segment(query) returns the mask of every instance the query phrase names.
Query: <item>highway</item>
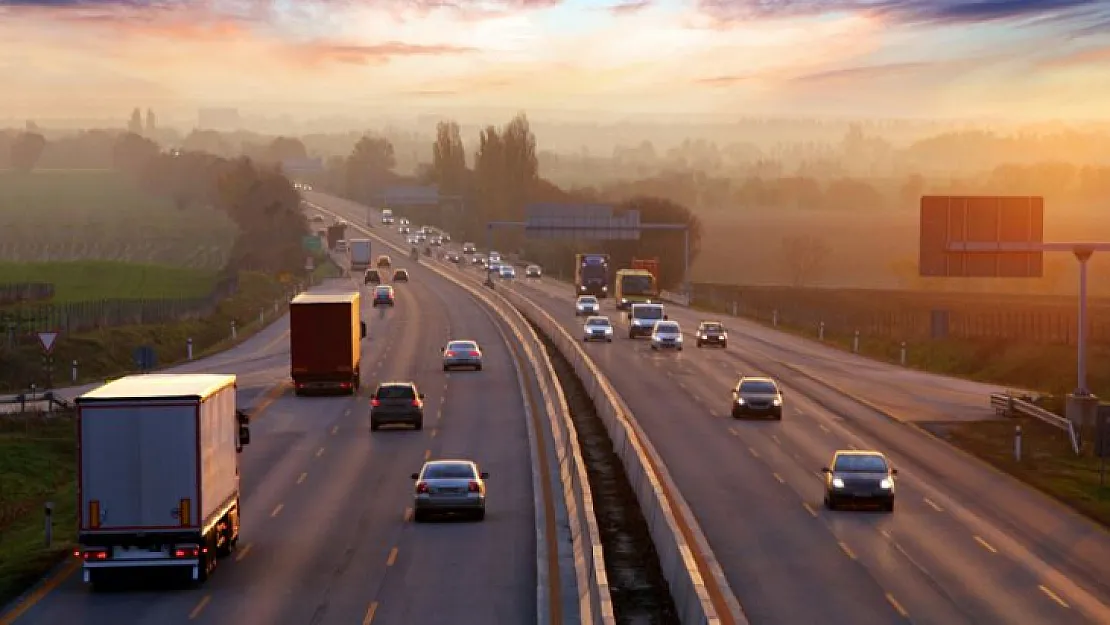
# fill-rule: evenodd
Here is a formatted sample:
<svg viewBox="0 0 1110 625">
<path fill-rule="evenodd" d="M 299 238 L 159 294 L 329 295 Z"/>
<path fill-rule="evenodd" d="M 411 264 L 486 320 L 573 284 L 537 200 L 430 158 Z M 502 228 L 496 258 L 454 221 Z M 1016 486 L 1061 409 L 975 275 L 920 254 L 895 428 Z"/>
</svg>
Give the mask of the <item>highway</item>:
<svg viewBox="0 0 1110 625">
<path fill-rule="evenodd" d="M 299 624 L 453 624 L 525 623 L 536 621 L 536 543 L 529 444 L 519 388 L 509 349 L 493 321 L 470 296 L 427 269 L 396 263 L 411 270 L 412 282 L 398 285 L 396 309 L 373 310 L 365 297 L 362 313 L 369 332 L 363 347 L 363 388 L 358 397 L 294 397 L 290 391 L 267 395 L 252 427 L 252 443 L 242 454 L 244 525 L 239 549 L 203 587 L 177 589 L 153 588 L 107 593 L 91 593 L 74 574 L 66 577 L 13 622 L 21 625 L 223 623 L 246 625 Z M 411 519 L 412 474 L 425 459 L 470 457 L 491 474 L 486 521 L 416 524 Z M 282 320 L 235 350 L 183 368 L 238 373 L 246 386 L 279 384 L 288 378 L 288 325 Z M 427 396 L 424 431 L 385 428 L 370 434 L 367 398 L 376 381 L 413 379 Z M 443 373 L 439 350 L 449 338 L 472 338 L 484 347 L 485 371 Z"/>
<path fill-rule="evenodd" d="M 689 344 L 682 353 L 652 353 L 646 340 L 632 341 L 620 336 L 611 344 L 593 343 L 586 347 L 623 397 L 661 455 L 698 520 L 751 623 L 1023 623 L 1110 623 L 1110 538 L 1106 531 L 1035 491 L 969 457 L 905 422 L 989 417 L 987 394 L 992 387 L 904 370 L 854 356 L 731 318 L 729 350 L 694 349 L 691 333 L 702 314 L 669 305 L 669 315 L 683 325 Z M 824 511 L 820 471 L 837 448 L 877 448 L 887 453 L 900 470 L 897 511 L 893 515 Z M 739 373 L 772 375 L 784 383 L 787 411 L 781 423 L 735 421 L 728 417 L 729 390 Z M 546 309 L 577 337 L 582 321 L 574 317 L 571 288 L 545 280 L 498 282 L 497 288 L 514 288 Z M 364 221 L 347 203 L 315 194 L 311 200 Z M 604 311 L 620 324 L 610 301 Z"/>
</svg>

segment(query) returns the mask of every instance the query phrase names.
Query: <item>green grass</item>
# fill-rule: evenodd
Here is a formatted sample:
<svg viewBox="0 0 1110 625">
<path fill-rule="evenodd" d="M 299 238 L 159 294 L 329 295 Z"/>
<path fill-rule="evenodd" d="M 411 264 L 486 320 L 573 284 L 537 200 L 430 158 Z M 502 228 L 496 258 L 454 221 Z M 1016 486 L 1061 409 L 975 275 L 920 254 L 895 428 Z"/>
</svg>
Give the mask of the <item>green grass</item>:
<svg viewBox="0 0 1110 625">
<path fill-rule="evenodd" d="M 240 292 L 221 303 L 215 314 L 203 319 L 186 320 L 165 324 L 114 327 L 91 332 L 58 336 L 53 353 L 56 369 L 55 380 L 65 380 L 57 386 L 69 386 L 71 371 L 68 363 L 78 360 L 79 382 L 99 381 L 134 371 L 133 351 L 136 347 L 150 345 L 156 350 L 158 367 L 182 361 L 187 357 L 186 341 L 193 338 L 195 358 L 209 351 L 230 347 L 230 323 L 236 321 L 238 341 L 244 340 L 259 326 L 259 313 L 263 312 L 265 324 L 283 310 L 291 287 L 263 274 L 244 272 L 240 275 Z M 0 350 L 0 392 L 10 393 L 24 390 L 33 382 L 41 388 L 45 383 L 41 362 L 41 348 L 29 342 L 10 349 Z M 280 308 L 277 314 L 274 309 L 276 302 Z"/>
<path fill-rule="evenodd" d="M 51 418 L 0 416 L 0 606 L 6 603 L 36 581 L 72 549 L 75 538 L 76 514 L 75 463 L 75 435 L 73 415 L 57 415 Z M 44 538 L 43 507 L 47 501 L 54 501 L 54 539 L 51 548 L 45 548 Z"/>
<path fill-rule="evenodd" d="M 928 428 L 956 446 L 965 450 L 1049 495 L 1103 525 L 1110 528 L 1110 486 L 1099 487 L 1099 459 L 1088 455 L 1077 457 L 1073 454 L 1067 433 L 1032 418 L 1020 417 L 1013 419 L 964 423 L 949 423 L 932 426 Z M 1021 463 L 1013 458 L 1015 425 L 1022 425 L 1023 450 Z"/>
<path fill-rule="evenodd" d="M 151 299 L 200 298 L 209 295 L 216 283 L 216 271 L 169 266 L 145 265 L 122 262 L 92 260 L 76 262 L 21 263 L 0 262 L 0 284 L 33 282 L 52 283 L 56 293 L 50 302 L 59 303 L 113 299 Z"/>
<path fill-rule="evenodd" d="M 234 225 L 224 214 L 214 209 L 194 207 L 181 212 L 169 200 L 146 193 L 129 176 L 111 171 L 87 170 L 49 170 L 29 174 L 11 171 L 0 171 L 0 245 L 0 260 L 12 262 L 38 262 L 97 259 L 202 269 L 218 269 L 226 264 L 236 232 Z"/>
</svg>

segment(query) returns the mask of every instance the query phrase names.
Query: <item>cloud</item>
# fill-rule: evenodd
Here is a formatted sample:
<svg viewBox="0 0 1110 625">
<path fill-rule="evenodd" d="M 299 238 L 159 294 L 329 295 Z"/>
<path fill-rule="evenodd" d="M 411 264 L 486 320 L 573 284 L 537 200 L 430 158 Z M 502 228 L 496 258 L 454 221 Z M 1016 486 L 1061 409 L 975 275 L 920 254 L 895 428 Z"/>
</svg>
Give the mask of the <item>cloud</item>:
<svg viewBox="0 0 1110 625">
<path fill-rule="evenodd" d="M 1036 66 L 1043 70 L 1073 69 L 1078 67 L 1099 66 L 1104 68 L 1110 66 L 1110 46 L 1094 46 L 1070 52 L 1065 54 L 1053 55 L 1038 62 Z"/>
<path fill-rule="evenodd" d="M 783 18 L 841 13 L 865 13 L 905 24 L 960 24 L 1052 18 L 1075 22 L 1081 26 L 1086 21 L 1110 15 L 1110 7 L 1106 3 L 1087 0 L 973 0 L 969 1 L 949 0 L 699 0 L 700 9 L 723 21 L 740 21 L 762 18 Z"/>
<path fill-rule="evenodd" d="M 434 45 L 424 45 L 393 41 L 370 45 L 345 44 L 323 41 L 291 46 L 288 51 L 296 62 L 309 65 L 317 65 L 323 63 L 336 62 L 356 65 L 374 63 L 384 63 L 395 57 L 439 56 L 479 52 L 475 48 L 442 44 Z"/>
<path fill-rule="evenodd" d="M 653 0 L 629 0 L 609 7 L 609 11 L 615 15 L 625 15 L 637 13 L 651 6 Z"/>
</svg>

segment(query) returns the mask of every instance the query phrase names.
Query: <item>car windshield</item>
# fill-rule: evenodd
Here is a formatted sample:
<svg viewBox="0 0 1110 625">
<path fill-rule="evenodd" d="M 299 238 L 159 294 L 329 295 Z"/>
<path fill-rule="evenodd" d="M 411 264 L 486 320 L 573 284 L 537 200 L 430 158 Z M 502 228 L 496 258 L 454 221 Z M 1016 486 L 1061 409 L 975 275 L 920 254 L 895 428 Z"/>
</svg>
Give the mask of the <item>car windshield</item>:
<svg viewBox="0 0 1110 625">
<path fill-rule="evenodd" d="M 473 342 L 463 341 L 455 341 L 449 343 L 447 347 L 448 350 L 453 350 L 462 351 L 466 350 L 475 351 L 478 349 L 477 344 Z"/>
<path fill-rule="evenodd" d="M 833 470 L 837 472 L 852 472 L 885 473 L 887 470 L 887 464 L 883 457 L 876 455 L 863 455 L 854 454 L 850 455 L 842 455 L 837 457 Z"/>
<path fill-rule="evenodd" d="M 412 399 L 416 398 L 416 392 L 413 386 L 407 385 L 384 385 L 379 387 L 376 393 L 377 398 L 382 399 Z"/>
<path fill-rule="evenodd" d="M 389 296 L 391 293 L 391 289 L 388 287 L 380 287 L 374 290 L 377 296 Z"/>
<path fill-rule="evenodd" d="M 398 270 L 395 272 L 395 276 L 406 276 L 407 278 L 407 271 L 403 270 Z"/>
<path fill-rule="evenodd" d="M 454 463 L 450 464 L 434 464 L 426 466 L 423 475 L 423 479 L 474 479 L 476 476 L 475 470 L 471 465 L 462 463 Z"/>
<path fill-rule="evenodd" d="M 638 306 L 635 309 L 634 316 L 639 319 L 649 320 L 662 319 L 664 315 L 662 307 Z"/>
<path fill-rule="evenodd" d="M 703 331 L 708 333 L 711 332 L 723 332 L 723 325 L 716 323 L 711 323 L 709 324 L 703 324 Z"/>
<path fill-rule="evenodd" d="M 624 293 L 630 295 L 645 295 L 653 293 L 654 289 L 654 279 L 650 276 L 645 276 L 633 275 L 633 276 L 623 276 L 621 285 Z"/>
<path fill-rule="evenodd" d="M 777 394 L 778 390 L 774 383 L 768 381 L 756 380 L 745 381 L 740 384 L 740 393 L 763 394 Z"/>
<path fill-rule="evenodd" d="M 592 326 L 604 326 L 606 327 L 610 325 L 610 321 L 606 318 L 592 318 L 587 320 L 587 325 Z"/>
<path fill-rule="evenodd" d="M 656 331 L 660 333 L 676 333 L 680 332 L 678 324 L 674 323 L 660 323 L 656 325 Z"/>
<path fill-rule="evenodd" d="M 594 297 L 579 297 L 579 303 L 592 305 L 598 303 L 598 300 Z"/>
</svg>

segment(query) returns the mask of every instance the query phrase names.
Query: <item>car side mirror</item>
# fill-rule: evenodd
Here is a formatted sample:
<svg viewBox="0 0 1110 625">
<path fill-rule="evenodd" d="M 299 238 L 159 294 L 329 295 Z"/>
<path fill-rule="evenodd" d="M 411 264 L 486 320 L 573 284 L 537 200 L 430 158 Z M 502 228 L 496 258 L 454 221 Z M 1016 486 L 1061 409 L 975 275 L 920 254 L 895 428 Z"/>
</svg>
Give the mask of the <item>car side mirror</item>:
<svg viewBox="0 0 1110 625">
<path fill-rule="evenodd" d="M 898 469 L 891 469 L 891 474 L 896 476 L 897 474 L 898 476 Z"/>
<path fill-rule="evenodd" d="M 236 417 L 238 425 L 247 425 L 250 421 L 250 417 L 248 413 L 242 410 L 236 410 Z"/>
<path fill-rule="evenodd" d="M 487 472 L 481 472 L 479 476 L 481 480 L 482 479 L 485 480 L 485 479 L 489 479 L 489 473 Z"/>
<path fill-rule="evenodd" d="M 415 480 L 419 479 L 419 474 L 417 473 L 412 473 L 410 477 L 411 479 Z"/>
<path fill-rule="evenodd" d="M 826 474 L 830 473 L 831 472 L 829 468 L 827 467 L 823 467 L 821 471 Z"/>
<path fill-rule="evenodd" d="M 663 320 L 669 320 L 669 316 L 668 315 L 664 315 L 663 318 Z"/>
<path fill-rule="evenodd" d="M 242 452 L 242 447 L 250 444 L 250 427 L 245 425 L 240 425 L 238 429 L 238 446 L 237 451 Z"/>
<path fill-rule="evenodd" d="M 419 393 L 418 397 L 420 398 L 418 399 L 423 399 L 425 398 L 425 394 L 423 393 Z"/>
<path fill-rule="evenodd" d="M 360 322 L 360 337 L 365 340 L 367 333 L 367 327 L 365 322 Z"/>
</svg>

